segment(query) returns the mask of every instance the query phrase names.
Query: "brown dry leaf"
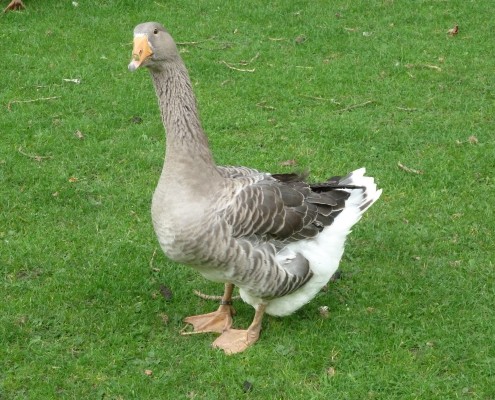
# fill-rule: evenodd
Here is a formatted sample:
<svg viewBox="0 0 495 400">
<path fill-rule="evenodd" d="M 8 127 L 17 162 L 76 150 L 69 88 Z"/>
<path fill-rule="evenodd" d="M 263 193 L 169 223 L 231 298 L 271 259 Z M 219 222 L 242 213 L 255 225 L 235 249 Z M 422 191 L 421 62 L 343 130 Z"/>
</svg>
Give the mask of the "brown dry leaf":
<svg viewBox="0 0 495 400">
<path fill-rule="evenodd" d="M 457 145 L 462 145 L 466 143 L 473 144 L 478 144 L 479 142 L 478 138 L 476 136 L 472 135 L 468 137 L 467 141 L 463 141 L 457 140 L 455 141 Z"/>
<path fill-rule="evenodd" d="M 67 180 L 71 183 L 75 183 L 78 182 L 78 178 L 76 177 L 71 177 Z"/>
<path fill-rule="evenodd" d="M 458 25 L 455 25 L 453 28 L 449 29 L 447 33 L 452 36 L 457 35 L 459 31 L 459 29 Z"/>
<path fill-rule="evenodd" d="M 84 135 L 83 134 L 80 130 L 76 130 L 74 133 L 75 137 L 78 139 L 82 140 L 84 139 Z"/>
<path fill-rule="evenodd" d="M 153 371 L 149 369 L 145 369 L 147 370 L 144 370 L 144 374 L 148 376 L 152 376 L 153 375 Z"/>
<path fill-rule="evenodd" d="M 328 316 L 330 315 L 328 306 L 320 306 L 318 309 L 321 317 L 326 318 L 330 317 Z"/>
<path fill-rule="evenodd" d="M 478 144 L 478 140 L 476 136 L 472 135 L 470 137 L 469 135 L 468 142 L 471 144 Z"/>
<path fill-rule="evenodd" d="M 291 159 L 281 162 L 280 163 L 281 166 L 295 166 L 297 165 L 297 161 L 294 159 Z"/>
<path fill-rule="evenodd" d="M 5 13 L 12 10 L 20 10 L 25 9 L 25 7 L 22 1 L 23 0 L 12 0 L 3 11 Z"/>
<path fill-rule="evenodd" d="M 295 38 L 295 43 L 300 44 L 304 43 L 306 40 L 306 36 L 304 35 L 300 35 Z"/>
</svg>

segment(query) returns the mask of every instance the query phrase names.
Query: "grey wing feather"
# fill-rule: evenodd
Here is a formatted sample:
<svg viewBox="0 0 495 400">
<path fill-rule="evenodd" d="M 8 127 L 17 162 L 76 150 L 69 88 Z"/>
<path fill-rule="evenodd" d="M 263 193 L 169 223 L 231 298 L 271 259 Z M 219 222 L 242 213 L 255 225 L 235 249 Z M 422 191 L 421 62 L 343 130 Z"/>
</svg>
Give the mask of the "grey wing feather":
<svg viewBox="0 0 495 400">
<path fill-rule="evenodd" d="M 331 224 L 336 216 L 343 208 L 349 193 L 335 188 L 320 193 L 313 190 L 310 185 L 295 178 L 295 174 L 291 174 L 284 180 L 285 175 L 277 175 L 273 176 L 267 175 L 262 179 L 256 182 L 250 182 L 237 194 L 224 212 L 224 216 L 233 229 L 233 234 L 236 238 L 255 236 L 259 239 L 271 240 L 275 242 L 284 243 L 316 236 L 324 227 Z"/>
</svg>

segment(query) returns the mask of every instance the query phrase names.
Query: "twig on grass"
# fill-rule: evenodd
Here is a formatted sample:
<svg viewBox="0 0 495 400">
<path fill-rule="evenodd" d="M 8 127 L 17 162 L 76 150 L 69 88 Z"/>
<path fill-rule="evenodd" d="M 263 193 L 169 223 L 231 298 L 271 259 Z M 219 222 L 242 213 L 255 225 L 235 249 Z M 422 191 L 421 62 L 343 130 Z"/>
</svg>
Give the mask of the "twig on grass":
<svg viewBox="0 0 495 400">
<path fill-rule="evenodd" d="M 419 174 L 423 174 L 423 172 L 422 170 L 418 170 L 408 167 L 404 165 L 399 161 L 398 163 L 398 167 L 403 170 L 409 173 Z"/>
<path fill-rule="evenodd" d="M 396 107 L 398 110 L 408 112 L 414 112 L 419 110 L 416 108 L 399 107 Z"/>
<path fill-rule="evenodd" d="M 254 56 L 248 61 L 240 61 L 238 64 L 246 66 L 252 63 L 253 62 L 259 57 L 260 53 L 258 51 L 255 56 Z"/>
<path fill-rule="evenodd" d="M 77 78 L 64 78 L 63 81 L 66 82 L 72 83 L 79 84 L 81 83 L 81 79 Z"/>
<path fill-rule="evenodd" d="M 375 103 L 375 101 L 374 100 L 370 100 L 365 102 L 351 105 L 337 110 L 335 112 L 342 113 L 354 110 L 354 109 L 364 107 L 371 104 Z"/>
<path fill-rule="evenodd" d="M 442 70 L 442 68 L 438 66 L 429 64 L 412 64 L 410 63 L 405 65 L 405 67 L 409 69 L 416 68 L 425 68 L 435 70 L 439 72 L 443 71 Z"/>
<path fill-rule="evenodd" d="M 260 107 L 260 108 L 273 111 L 274 109 L 275 111 L 275 107 L 267 105 L 267 102 L 265 101 L 264 101 L 257 103 L 256 106 Z"/>
<path fill-rule="evenodd" d="M 337 105 L 341 105 L 341 103 L 332 98 L 325 98 L 317 96 L 305 95 L 303 94 L 299 96 L 308 99 L 322 101 L 328 101 L 332 103 Z"/>
<path fill-rule="evenodd" d="M 10 112 L 12 104 L 21 103 L 28 103 L 40 101 L 44 101 L 56 99 L 60 98 L 62 96 L 53 96 L 51 97 L 43 97 L 34 99 L 22 100 L 14 100 L 10 101 L 7 105 L 7 108 Z"/>
<path fill-rule="evenodd" d="M 227 42 L 219 43 L 221 44 L 217 47 L 213 48 L 214 47 L 205 47 L 199 46 L 202 44 L 213 40 L 217 37 L 216 36 L 212 36 L 206 39 L 195 41 L 177 42 L 177 45 L 182 46 L 195 46 L 200 49 L 203 49 L 211 51 L 220 50 L 224 50 L 232 46 L 231 45 L 231 44 Z"/>
<path fill-rule="evenodd" d="M 208 295 L 196 290 L 193 291 L 194 294 L 202 299 L 207 300 L 213 300 L 218 301 L 222 300 L 222 296 L 212 295 Z M 232 300 L 235 300 L 240 299 L 240 296 L 234 296 L 233 295 Z"/>
<path fill-rule="evenodd" d="M 156 255 L 157 249 L 155 248 L 151 257 L 150 262 L 149 260 L 149 265 L 150 269 L 151 269 L 156 272 L 160 271 L 159 270 L 158 268 L 154 268 L 153 265 L 154 259 Z"/>
<path fill-rule="evenodd" d="M 219 61 L 231 69 L 242 72 L 249 72 L 251 73 L 255 71 L 255 68 L 251 69 L 247 69 L 235 67 L 234 65 L 223 60 Z M 235 64 L 238 64 L 242 66 L 246 66 L 254 62 L 259 56 L 259 52 L 257 52 L 249 61 L 242 60 Z"/>
<path fill-rule="evenodd" d="M 193 46 L 213 40 L 215 37 L 216 36 L 212 36 L 209 38 L 197 41 L 179 42 L 177 42 L 177 45 L 186 46 Z"/>
<path fill-rule="evenodd" d="M 24 152 L 21 146 L 17 149 L 20 154 L 24 156 L 34 160 L 38 162 L 40 162 L 47 159 L 51 159 L 54 157 L 52 156 L 44 156 L 28 154 L 29 153 Z"/>
<path fill-rule="evenodd" d="M 227 66 L 230 69 L 241 72 L 251 72 L 249 73 L 255 72 L 255 69 L 244 69 L 235 67 L 232 65 L 223 60 L 220 61 L 220 62 Z"/>
<path fill-rule="evenodd" d="M 426 68 L 432 69 L 437 71 L 440 72 L 442 71 L 442 68 L 438 66 L 434 65 L 424 64 L 423 66 Z"/>
</svg>

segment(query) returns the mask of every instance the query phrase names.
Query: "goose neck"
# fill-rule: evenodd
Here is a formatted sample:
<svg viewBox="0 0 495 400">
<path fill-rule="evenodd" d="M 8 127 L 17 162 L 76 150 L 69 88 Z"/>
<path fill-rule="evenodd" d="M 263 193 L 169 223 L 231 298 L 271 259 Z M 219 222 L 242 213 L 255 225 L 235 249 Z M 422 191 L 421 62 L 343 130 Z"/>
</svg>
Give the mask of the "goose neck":
<svg viewBox="0 0 495 400">
<path fill-rule="evenodd" d="M 203 168 L 207 167 L 216 168 L 208 145 L 208 141 L 201 126 L 191 83 L 186 68 L 180 59 L 175 62 L 170 62 L 161 70 L 152 72 L 153 81 L 158 99 L 162 119 L 166 132 L 166 149 L 165 162 L 186 162 L 193 159 L 195 165 L 199 165 Z"/>
</svg>

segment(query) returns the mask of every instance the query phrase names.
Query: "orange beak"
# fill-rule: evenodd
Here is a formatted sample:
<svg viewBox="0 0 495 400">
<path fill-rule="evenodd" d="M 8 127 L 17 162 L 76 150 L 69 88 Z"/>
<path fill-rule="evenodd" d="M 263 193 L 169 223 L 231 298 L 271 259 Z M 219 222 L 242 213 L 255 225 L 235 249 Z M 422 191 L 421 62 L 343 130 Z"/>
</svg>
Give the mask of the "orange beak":
<svg viewBox="0 0 495 400">
<path fill-rule="evenodd" d="M 144 35 L 139 35 L 134 38 L 134 42 L 132 56 L 132 60 L 128 67 L 130 71 L 134 71 L 141 66 L 143 62 L 147 60 L 153 53 L 150 46 L 146 36 Z"/>
</svg>

